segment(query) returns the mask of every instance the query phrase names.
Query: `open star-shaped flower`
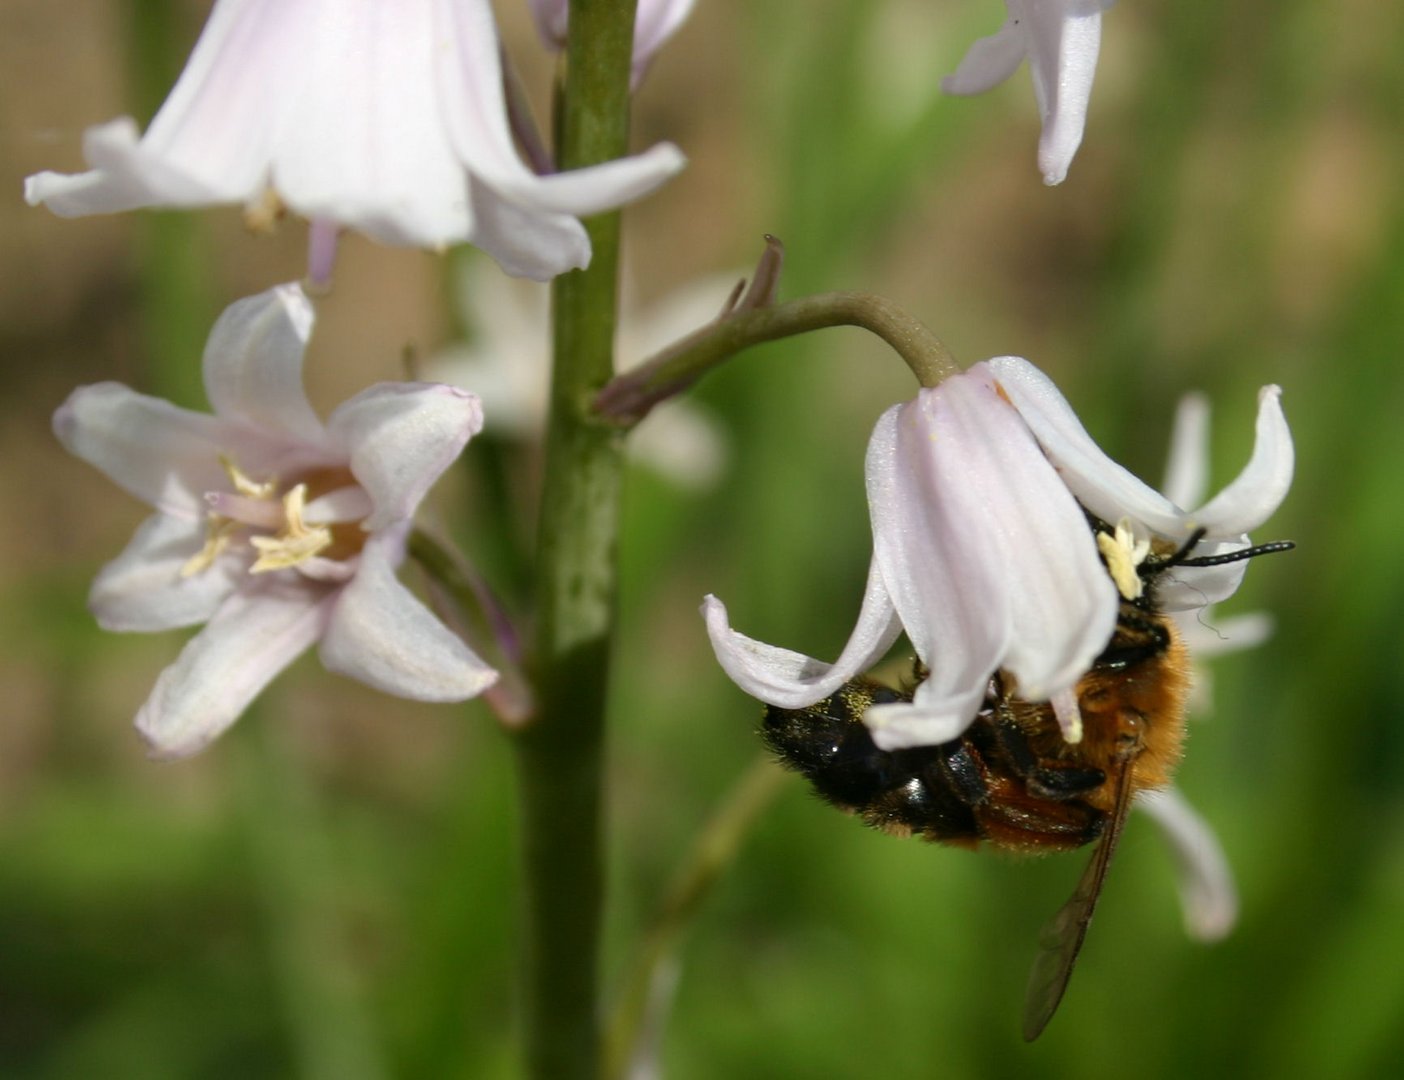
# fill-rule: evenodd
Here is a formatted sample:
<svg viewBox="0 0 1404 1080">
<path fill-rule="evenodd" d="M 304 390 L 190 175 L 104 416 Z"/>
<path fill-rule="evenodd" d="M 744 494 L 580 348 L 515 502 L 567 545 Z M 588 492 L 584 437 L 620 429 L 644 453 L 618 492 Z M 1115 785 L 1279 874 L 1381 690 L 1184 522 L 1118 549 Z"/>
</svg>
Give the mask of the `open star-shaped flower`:
<svg viewBox="0 0 1404 1080">
<path fill-rule="evenodd" d="M 1039 169 L 1050 186 L 1063 182 L 1082 139 L 1100 44 L 1101 13 L 1113 0 L 1005 0 L 1008 16 L 998 33 L 974 42 L 952 75 L 942 80 L 942 89 L 951 95 L 979 95 L 1009 78 L 1025 59 L 1028 63 L 1043 124 L 1038 155 Z"/>
<path fill-rule="evenodd" d="M 1260 393 L 1256 446 L 1249 464 L 1229 486 L 1195 511 L 1183 510 L 1112 461 L 1097 447 L 1051 381 L 1025 360 L 1006 356 L 977 365 L 883 414 L 869 444 L 866 473 L 875 552 L 856 629 L 833 665 L 748 638 L 730 628 L 724 604 L 711 596 L 702 610 L 718 660 L 738 686 L 761 701 L 787 709 L 805 709 L 876 664 L 904 630 L 928 673 L 910 701 L 869 708 L 865 718 L 882 750 L 944 743 L 960 735 L 977 714 L 995 672 L 1002 672 L 1026 701 L 1051 701 L 1071 738 L 1078 725 L 1074 688 L 1112 636 L 1121 595 L 1087 520 L 1087 512 L 1116 525 L 1125 553 L 1176 552 L 1193 540 L 1192 556 L 1217 556 L 1249 547 L 1246 534 L 1273 513 L 1290 486 L 1294 453 L 1275 386 Z M 1157 603 L 1166 611 L 1197 609 L 1231 595 L 1243 577 L 1243 562 L 1209 566 L 1178 565 L 1157 582 Z"/>
<path fill-rule="evenodd" d="M 107 630 L 152 631 L 206 624 L 162 674 L 135 722 L 157 757 L 182 757 L 196 752 L 227 728 L 274 676 L 316 642 L 324 666 L 392 694 L 427 701 L 455 701 L 475 696 L 494 683 L 497 675 L 397 580 L 413 515 L 426 491 L 482 425 L 479 401 L 464 391 L 435 384 L 381 383 L 346 401 L 323 423 L 311 409 L 301 386 L 302 357 L 314 323 L 313 308 L 299 286 L 286 285 L 232 304 L 217 321 L 205 350 L 203 378 L 215 414 L 194 413 L 112 382 L 82 387 L 54 414 L 54 430 L 67 449 L 155 508 L 123 553 L 99 573 L 90 595 L 90 607 Z"/>
<path fill-rule="evenodd" d="M 488 0 L 218 0 L 181 77 L 143 137 L 126 117 L 89 129 L 83 151 L 92 170 L 75 176 L 43 172 L 26 180 L 26 199 L 67 217 L 152 206 L 189 207 L 226 203 L 264 207 L 269 191 L 299 215 L 355 228 L 385 243 L 436 248 L 465 240 L 486 249 L 511 274 L 543 280 L 588 263 L 591 246 L 578 217 L 614 208 L 651 191 L 682 167 L 683 157 L 671 144 L 661 144 L 643 155 L 548 177 L 534 174 L 517 154 L 507 116 L 498 35 Z"/>
</svg>

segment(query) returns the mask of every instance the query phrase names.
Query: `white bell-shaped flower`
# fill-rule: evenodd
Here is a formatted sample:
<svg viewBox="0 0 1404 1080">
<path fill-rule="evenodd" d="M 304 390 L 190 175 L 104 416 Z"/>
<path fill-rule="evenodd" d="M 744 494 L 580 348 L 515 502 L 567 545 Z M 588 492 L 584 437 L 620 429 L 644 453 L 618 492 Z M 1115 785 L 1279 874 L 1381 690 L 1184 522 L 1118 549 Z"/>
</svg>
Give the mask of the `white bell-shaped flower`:
<svg viewBox="0 0 1404 1080">
<path fill-rule="evenodd" d="M 192 207 L 226 203 L 262 207 L 269 193 L 302 216 L 359 230 L 385 243 L 436 248 L 466 240 L 485 249 L 511 274 L 543 280 L 589 263 L 590 243 L 578 217 L 615 208 L 650 192 L 683 166 L 682 154 L 670 144 L 660 144 L 645 154 L 565 173 L 539 177 L 521 161 L 507 118 L 498 35 L 488 0 L 218 0 L 185 69 L 144 136 L 127 116 L 90 129 L 83 150 L 91 171 L 71 176 L 45 171 L 26 180 L 26 199 L 68 217 L 146 207 Z"/>
</svg>

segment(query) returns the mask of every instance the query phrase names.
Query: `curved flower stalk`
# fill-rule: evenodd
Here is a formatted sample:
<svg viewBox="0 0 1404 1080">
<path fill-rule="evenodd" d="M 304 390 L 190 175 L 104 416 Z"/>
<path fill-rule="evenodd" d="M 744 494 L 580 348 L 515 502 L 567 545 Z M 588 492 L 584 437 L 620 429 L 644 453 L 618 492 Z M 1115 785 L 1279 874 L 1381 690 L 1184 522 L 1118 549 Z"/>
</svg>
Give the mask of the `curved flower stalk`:
<svg viewBox="0 0 1404 1080">
<path fill-rule="evenodd" d="M 974 42 L 954 73 L 941 81 L 944 92 L 963 96 L 981 93 L 1008 79 L 1027 58 L 1042 121 L 1038 163 L 1047 185 L 1062 183 L 1082 139 L 1100 44 L 1101 13 L 1113 0 L 1005 0 L 1008 16 L 998 33 Z"/>
<path fill-rule="evenodd" d="M 1132 550 L 1173 553 L 1204 528 L 1193 554 L 1215 555 L 1247 546 L 1246 531 L 1264 522 L 1286 494 L 1292 471 L 1292 445 L 1275 386 L 1261 391 L 1254 456 L 1237 479 L 1202 507 L 1187 513 L 1113 462 L 1096 446 L 1051 381 L 1025 360 L 1008 356 L 978 364 L 882 415 L 869 444 L 866 472 L 875 551 L 857 627 L 833 665 L 751 639 L 730 629 L 724 604 L 709 595 L 702 610 L 719 663 L 743 690 L 766 703 L 793 710 L 814 704 L 877 663 L 904 630 L 930 676 L 916 688 L 913 702 L 877 706 L 865 715 L 878 746 L 887 750 L 945 742 L 961 734 L 981 707 L 991 675 L 1002 670 L 1026 700 L 1050 700 L 1067 734 L 1080 725 L 1073 689 L 1112 635 L 1120 599 L 1085 518 L 1086 510 L 1116 524 Z M 1176 568 L 1159 580 L 1157 598 L 1170 610 L 1190 610 L 1229 596 L 1241 581 L 1242 564 Z"/>
<path fill-rule="evenodd" d="M 632 55 L 631 88 L 636 90 L 646 74 L 655 54 L 678 30 L 691 12 L 695 0 L 639 0 L 636 13 Z M 549 49 L 559 50 L 566 46 L 569 0 L 527 0 L 542 40 Z"/>
<path fill-rule="evenodd" d="M 474 260 L 459 289 L 459 304 L 473 335 L 471 343 L 452 346 L 428 359 L 425 375 L 435 381 L 471 388 L 485 401 L 487 432 L 517 439 L 537 439 L 546 428 L 550 355 L 548 290 L 528 282 L 507 280 L 480 260 Z M 717 424 L 706 411 L 681 398 L 673 398 L 660 405 L 629 439 L 631 457 L 681 487 L 698 490 L 712 486 L 725 468 L 728 447 Z M 713 274 L 685 285 L 651 307 L 635 312 L 625 298 L 617 352 L 624 370 L 714 319 L 743 272 Z"/>
<path fill-rule="evenodd" d="M 192 755 L 225 730 L 274 676 L 316 642 L 324 666 L 392 694 L 426 701 L 454 701 L 476 696 L 498 676 L 396 579 L 414 512 L 427 490 L 482 425 L 479 401 L 461 390 L 432 384 L 380 383 L 341 404 L 323 425 L 311 408 L 301 387 L 302 356 L 314 323 L 313 308 L 299 286 L 285 285 L 235 303 L 217 321 L 205 350 L 203 378 L 215 415 L 191 412 L 110 382 L 81 388 L 55 413 L 54 428 L 64 447 L 155 508 L 123 553 L 98 574 L 89 604 L 104 629 L 148 632 L 205 623 L 160 677 L 135 722 L 157 757 Z"/>
<path fill-rule="evenodd" d="M 489 0 L 218 0 L 184 71 L 143 137 L 127 116 L 87 130 L 83 149 L 91 171 L 76 175 L 40 173 L 26 180 L 26 199 L 67 217 L 152 206 L 189 207 L 236 202 L 266 216 L 270 189 L 281 203 L 311 220 L 357 229 L 385 243 L 436 248 L 467 240 L 489 251 L 508 273 L 543 280 L 589 263 L 590 243 L 577 217 L 615 208 L 651 191 L 683 166 L 682 155 L 665 143 L 642 155 L 561 174 L 538 177 L 518 157 L 507 119 L 497 32 Z"/>
</svg>

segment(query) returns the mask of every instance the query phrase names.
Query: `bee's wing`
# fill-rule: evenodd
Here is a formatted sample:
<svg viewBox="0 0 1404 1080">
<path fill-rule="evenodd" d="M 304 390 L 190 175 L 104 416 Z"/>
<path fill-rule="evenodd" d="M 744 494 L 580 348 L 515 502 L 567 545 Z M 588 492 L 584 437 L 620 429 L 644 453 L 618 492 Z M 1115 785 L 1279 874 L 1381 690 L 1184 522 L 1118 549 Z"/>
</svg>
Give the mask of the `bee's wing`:
<svg viewBox="0 0 1404 1080">
<path fill-rule="evenodd" d="M 1126 819 L 1131 799 L 1131 769 L 1129 764 L 1122 768 L 1117 783 L 1115 803 L 1103 835 L 1071 898 L 1041 930 L 1039 941 L 1040 950 L 1030 975 L 1023 1018 L 1023 1038 L 1031 1042 L 1040 1035 L 1055 1012 L 1064 994 L 1102 889 L 1106 873 Z"/>
</svg>

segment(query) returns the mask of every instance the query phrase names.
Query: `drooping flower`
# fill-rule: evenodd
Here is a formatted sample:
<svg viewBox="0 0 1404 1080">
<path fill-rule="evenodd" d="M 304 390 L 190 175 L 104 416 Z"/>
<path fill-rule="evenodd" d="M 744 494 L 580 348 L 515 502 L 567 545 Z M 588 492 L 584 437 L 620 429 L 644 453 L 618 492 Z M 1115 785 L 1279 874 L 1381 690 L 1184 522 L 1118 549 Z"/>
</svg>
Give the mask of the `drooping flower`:
<svg viewBox="0 0 1404 1080">
<path fill-rule="evenodd" d="M 413 514 L 429 487 L 482 425 L 479 401 L 452 387 L 415 383 L 379 383 L 340 405 L 323 425 L 301 390 L 302 356 L 314 323 L 313 308 L 299 286 L 285 285 L 235 303 L 216 321 L 204 355 L 204 381 L 215 415 L 192 412 L 111 382 L 82 387 L 54 414 L 54 430 L 67 449 L 155 508 L 123 553 L 98 574 L 89 604 L 104 629 L 149 632 L 205 623 L 161 677 L 137 716 L 137 727 L 159 758 L 194 754 L 229 726 L 274 676 L 316 642 L 324 666 L 392 694 L 427 701 L 462 701 L 489 688 L 498 676 L 396 579 Z"/>
<path fill-rule="evenodd" d="M 631 88 L 636 89 L 646 74 L 656 51 L 673 36 L 691 12 L 695 0 L 639 0 L 636 11 L 632 58 Z M 528 0 L 529 7 L 536 22 L 539 34 L 548 48 L 561 49 L 566 46 L 569 0 Z"/>
<path fill-rule="evenodd" d="M 127 116 L 87 130 L 83 148 L 91 171 L 76 175 L 40 173 L 26 180 L 26 199 L 67 217 L 152 206 L 191 207 L 233 202 L 266 213 L 270 190 L 285 206 L 310 219 L 357 229 L 385 243 L 436 248 L 466 240 L 486 249 L 510 273 L 542 280 L 589 263 L 589 240 L 577 217 L 610 209 L 650 192 L 682 166 L 682 155 L 669 143 L 630 158 L 556 175 L 537 176 L 523 163 L 515 148 L 506 112 L 498 36 L 488 0 L 218 0 L 185 70 L 143 137 Z"/>
<path fill-rule="evenodd" d="M 790 710 L 810 706 L 877 663 L 903 630 L 930 675 L 916 688 L 913 701 L 870 708 L 865 719 L 883 750 L 942 743 L 958 736 L 976 715 L 995 671 L 1002 671 L 1025 700 L 1051 702 L 1067 734 L 1078 728 L 1075 686 L 1113 634 L 1120 596 L 1102 561 L 1084 512 L 1115 523 L 1131 548 L 1176 551 L 1204 529 L 1191 554 L 1216 555 L 1248 547 L 1246 532 L 1265 521 L 1285 496 L 1292 472 L 1292 445 L 1274 386 L 1260 393 L 1256 447 L 1242 474 L 1216 497 L 1192 512 L 1184 511 L 1105 457 L 1050 380 L 1025 360 L 1006 356 L 977 365 L 883 414 L 869 444 L 866 472 L 875 551 L 857 627 L 833 665 L 745 637 L 730 628 L 724 604 L 709 595 L 702 608 L 718 660 L 738 686 L 761 701 Z M 1158 580 L 1157 600 L 1168 610 L 1194 609 L 1231 595 L 1242 578 L 1242 562 L 1210 567 L 1178 566 Z"/>
<path fill-rule="evenodd" d="M 530 282 L 508 280 L 477 259 L 465 275 L 459 293 L 461 309 L 473 334 L 471 342 L 447 348 L 426 362 L 425 375 L 435 381 L 472 388 L 484 400 L 488 433 L 515 439 L 538 439 L 547 423 L 550 358 L 548 289 Z M 680 397 L 662 403 L 629 438 L 630 456 L 680 486 L 696 489 L 712 485 L 724 467 L 728 449 L 715 421 L 703 409 Z M 621 370 L 648 357 L 715 318 L 743 272 L 712 275 L 686 285 L 653 306 L 636 312 L 625 293 L 617 347 Z"/>
<path fill-rule="evenodd" d="M 1027 58 L 1042 121 L 1038 163 L 1047 185 L 1062 183 L 1082 139 L 1100 44 L 1101 13 L 1113 0 L 1005 0 L 1008 16 L 998 33 L 974 42 L 956 69 L 941 85 L 946 93 L 965 96 L 981 93 L 1006 80 Z"/>
</svg>

